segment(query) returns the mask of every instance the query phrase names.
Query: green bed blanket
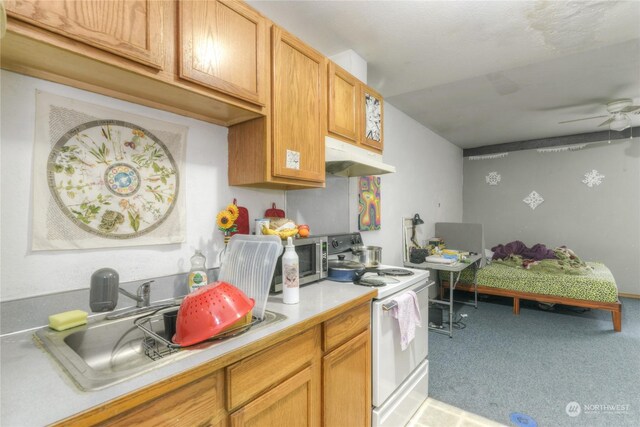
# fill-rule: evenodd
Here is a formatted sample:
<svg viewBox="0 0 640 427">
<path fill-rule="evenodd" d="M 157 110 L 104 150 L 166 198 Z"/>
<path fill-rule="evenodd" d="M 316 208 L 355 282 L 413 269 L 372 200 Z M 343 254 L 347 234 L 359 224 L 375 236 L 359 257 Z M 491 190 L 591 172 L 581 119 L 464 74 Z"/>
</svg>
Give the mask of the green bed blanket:
<svg viewBox="0 0 640 427">
<path fill-rule="evenodd" d="M 593 262 L 585 263 L 594 269 L 588 273 L 579 275 L 571 274 L 555 274 L 544 272 L 537 272 L 494 262 L 478 270 L 477 284 L 483 286 L 525 292 L 557 296 L 575 299 L 605 302 L 618 302 L 618 290 L 612 273 L 604 264 Z M 468 268 L 462 271 L 460 283 L 473 283 L 473 268 Z M 441 279 L 448 280 L 450 274 L 441 272 Z"/>
</svg>

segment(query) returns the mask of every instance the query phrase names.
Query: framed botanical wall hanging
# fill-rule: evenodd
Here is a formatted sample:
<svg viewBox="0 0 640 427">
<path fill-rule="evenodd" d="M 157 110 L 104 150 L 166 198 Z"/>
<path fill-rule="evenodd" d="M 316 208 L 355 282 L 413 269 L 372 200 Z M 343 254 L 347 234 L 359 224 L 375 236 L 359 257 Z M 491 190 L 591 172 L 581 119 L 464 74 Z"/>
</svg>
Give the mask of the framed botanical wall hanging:
<svg viewBox="0 0 640 427">
<path fill-rule="evenodd" d="M 135 115 L 43 92 L 37 92 L 36 130 L 34 156 L 33 231 L 32 250 L 99 248 L 184 242 L 185 237 L 184 164 L 187 131 L 186 127 Z"/>
</svg>

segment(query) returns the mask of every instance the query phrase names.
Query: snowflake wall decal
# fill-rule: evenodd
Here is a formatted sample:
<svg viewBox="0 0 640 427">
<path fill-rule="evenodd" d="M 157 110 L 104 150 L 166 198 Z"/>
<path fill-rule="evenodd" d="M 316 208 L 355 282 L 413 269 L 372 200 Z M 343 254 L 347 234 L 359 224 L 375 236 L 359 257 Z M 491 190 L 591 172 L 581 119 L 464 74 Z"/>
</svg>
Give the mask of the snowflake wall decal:
<svg viewBox="0 0 640 427">
<path fill-rule="evenodd" d="M 485 177 L 486 181 L 489 185 L 498 185 L 498 184 L 501 180 L 501 176 L 498 172 L 492 171 L 494 172 L 491 172 Z"/>
<path fill-rule="evenodd" d="M 597 170 L 593 169 L 591 172 L 587 172 L 584 176 L 585 178 L 581 181 L 586 185 L 591 188 L 591 187 L 600 185 L 605 177 L 605 176 L 600 174 Z"/>
<path fill-rule="evenodd" d="M 544 201 L 543 197 L 535 191 L 532 191 L 524 200 L 523 198 L 523 202 L 530 206 L 533 211 L 537 206 L 538 206 Z"/>
</svg>

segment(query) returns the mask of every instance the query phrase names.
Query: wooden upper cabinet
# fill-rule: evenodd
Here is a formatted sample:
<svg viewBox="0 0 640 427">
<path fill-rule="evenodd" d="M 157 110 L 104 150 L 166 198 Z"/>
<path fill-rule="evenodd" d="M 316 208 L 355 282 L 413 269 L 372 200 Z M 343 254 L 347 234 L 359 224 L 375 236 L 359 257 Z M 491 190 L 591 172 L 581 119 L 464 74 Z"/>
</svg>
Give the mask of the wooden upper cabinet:
<svg viewBox="0 0 640 427">
<path fill-rule="evenodd" d="M 295 37 L 280 28 L 273 26 L 272 33 L 272 130 L 273 159 L 272 168 L 274 176 L 314 182 L 325 182 L 325 151 L 324 136 L 326 132 L 325 118 L 326 110 L 326 60 L 323 55 L 311 48 Z"/>
<path fill-rule="evenodd" d="M 383 98 L 379 93 L 366 85 L 362 85 L 361 96 L 360 100 L 361 104 L 360 108 L 362 124 L 361 128 L 363 132 L 360 143 L 376 150 L 382 152 L 383 148 Z"/>
<path fill-rule="evenodd" d="M 14 18 L 126 58 L 157 69 L 163 69 L 163 32 L 163 2 L 152 0 L 93 0 L 89 1 L 67 0 L 6 0 L 5 4 L 8 15 Z"/>
<path fill-rule="evenodd" d="M 181 78 L 209 87 L 259 105 L 265 105 L 266 83 L 265 59 L 266 55 L 266 19 L 240 1 L 199 0 L 199 1 L 179 1 L 179 16 L 180 56 L 179 74 Z"/>
<path fill-rule="evenodd" d="M 329 61 L 328 74 L 329 95 L 328 98 L 328 130 L 330 134 L 333 134 L 353 142 L 357 143 L 359 134 L 359 111 L 360 87 L 359 82 L 356 78 L 334 63 Z"/>
</svg>

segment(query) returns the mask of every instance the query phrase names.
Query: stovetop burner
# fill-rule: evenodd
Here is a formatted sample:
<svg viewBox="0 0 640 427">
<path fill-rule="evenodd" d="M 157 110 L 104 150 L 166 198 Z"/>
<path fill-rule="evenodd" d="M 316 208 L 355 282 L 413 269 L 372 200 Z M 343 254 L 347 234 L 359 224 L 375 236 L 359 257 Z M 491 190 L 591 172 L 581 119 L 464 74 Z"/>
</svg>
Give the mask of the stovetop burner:
<svg viewBox="0 0 640 427">
<path fill-rule="evenodd" d="M 354 280 L 354 284 L 365 286 L 376 287 L 383 287 L 390 284 L 394 284 L 399 282 L 398 280 L 392 277 L 382 276 L 366 276 L 359 279 Z"/>
<path fill-rule="evenodd" d="M 414 274 L 412 271 L 406 269 L 396 268 L 377 268 L 368 270 L 367 271 L 376 273 L 382 276 L 410 276 Z"/>
</svg>

